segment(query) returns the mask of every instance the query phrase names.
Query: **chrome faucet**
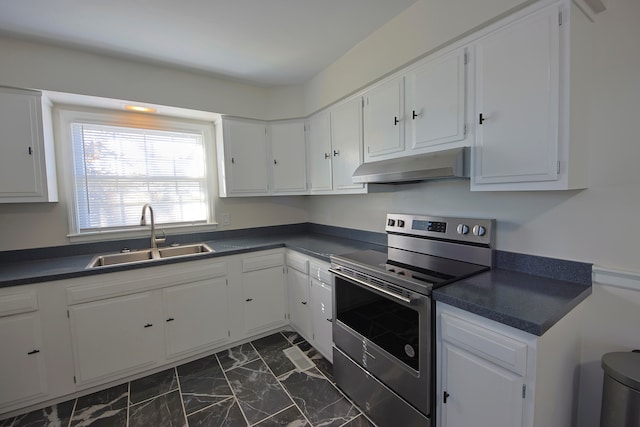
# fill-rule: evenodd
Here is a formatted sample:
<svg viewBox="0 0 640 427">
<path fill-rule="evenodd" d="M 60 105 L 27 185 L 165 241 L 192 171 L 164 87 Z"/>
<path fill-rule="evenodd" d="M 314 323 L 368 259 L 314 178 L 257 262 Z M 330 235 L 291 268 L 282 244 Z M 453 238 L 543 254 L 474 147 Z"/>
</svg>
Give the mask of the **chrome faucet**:
<svg viewBox="0 0 640 427">
<path fill-rule="evenodd" d="M 146 226 L 146 210 L 148 209 L 150 214 L 151 228 L 151 247 L 153 252 L 153 256 L 156 257 L 157 255 L 157 251 L 158 243 L 164 243 L 166 239 L 166 236 L 163 231 L 163 237 L 159 238 L 156 236 L 155 229 L 154 215 L 153 210 L 149 203 L 143 205 L 141 218 L 140 225 L 142 226 Z"/>
</svg>

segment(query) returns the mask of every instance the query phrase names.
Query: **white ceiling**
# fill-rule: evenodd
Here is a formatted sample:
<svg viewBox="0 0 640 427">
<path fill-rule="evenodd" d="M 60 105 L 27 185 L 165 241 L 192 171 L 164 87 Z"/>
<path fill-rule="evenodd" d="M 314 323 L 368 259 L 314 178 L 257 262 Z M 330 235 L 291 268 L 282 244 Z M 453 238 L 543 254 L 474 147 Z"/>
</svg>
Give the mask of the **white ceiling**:
<svg viewBox="0 0 640 427">
<path fill-rule="evenodd" d="M 332 63 L 373 32 L 412 4 L 417 0 L 0 0 L 0 32 L 10 36 L 30 39 L 97 52 L 180 67 L 232 78 L 262 86 L 287 85 L 305 82 Z"/>
</svg>

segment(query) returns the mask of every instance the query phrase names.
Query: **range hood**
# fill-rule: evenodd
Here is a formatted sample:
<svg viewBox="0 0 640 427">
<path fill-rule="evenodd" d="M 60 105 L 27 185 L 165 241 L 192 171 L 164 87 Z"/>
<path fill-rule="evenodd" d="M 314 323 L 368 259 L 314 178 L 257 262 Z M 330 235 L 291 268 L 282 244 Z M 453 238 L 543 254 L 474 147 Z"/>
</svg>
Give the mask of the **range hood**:
<svg viewBox="0 0 640 427">
<path fill-rule="evenodd" d="M 361 164 L 355 171 L 352 178 L 354 183 L 373 183 L 396 184 L 438 179 L 455 178 L 469 178 L 469 147 L 462 147 L 431 153 L 397 158 Z"/>
</svg>

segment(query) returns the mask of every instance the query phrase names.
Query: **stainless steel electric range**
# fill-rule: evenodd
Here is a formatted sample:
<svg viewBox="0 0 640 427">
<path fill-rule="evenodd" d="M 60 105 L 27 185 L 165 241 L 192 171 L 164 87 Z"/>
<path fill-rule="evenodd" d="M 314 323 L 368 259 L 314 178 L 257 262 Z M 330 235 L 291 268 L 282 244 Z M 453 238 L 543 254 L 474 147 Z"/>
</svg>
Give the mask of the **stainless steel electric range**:
<svg viewBox="0 0 640 427">
<path fill-rule="evenodd" d="M 367 250 L 331 257 L 334 290 L 333 321 L 333 369 L 337 385 L 380 426 L 435 426 L 435 309 L 431 294 L 433 289 L 490 269 L 493 263 L 494 220 L 480 219 L 435 217 L 422 215 L 388 214 L 386 220 L 388 247 L 386 252 Z"/>
</svg>

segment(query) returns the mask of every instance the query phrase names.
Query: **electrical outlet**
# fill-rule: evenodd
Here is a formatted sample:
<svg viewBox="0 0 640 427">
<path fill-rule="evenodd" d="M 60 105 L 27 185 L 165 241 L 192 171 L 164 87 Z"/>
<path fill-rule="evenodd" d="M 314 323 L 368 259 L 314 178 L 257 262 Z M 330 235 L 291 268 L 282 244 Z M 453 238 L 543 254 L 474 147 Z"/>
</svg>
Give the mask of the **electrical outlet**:
<svg viewBox="0 0 640 427">
<path fill-rule="evenodd" d="M 226 213 L 222 213 L 222 224 L 223 226 L 227 226 L 231 224 L 230 218 L 230 214 Z"/>
</svg>

